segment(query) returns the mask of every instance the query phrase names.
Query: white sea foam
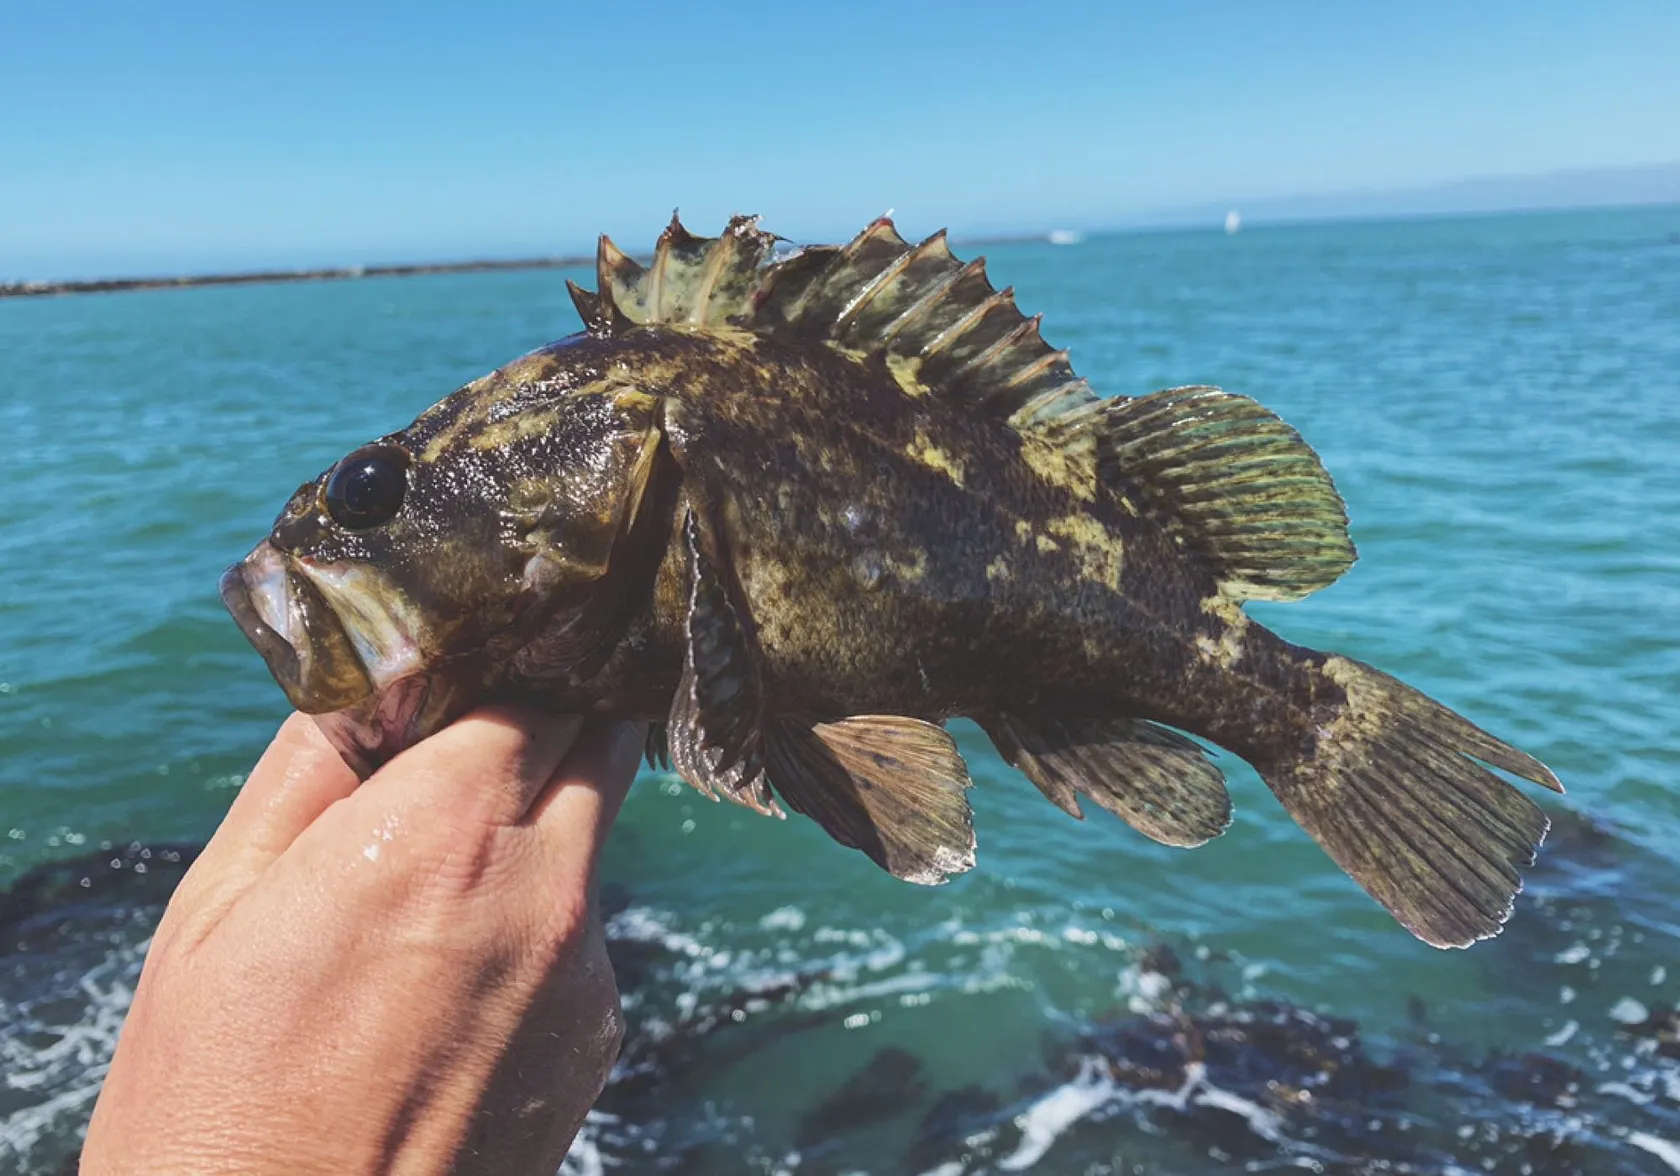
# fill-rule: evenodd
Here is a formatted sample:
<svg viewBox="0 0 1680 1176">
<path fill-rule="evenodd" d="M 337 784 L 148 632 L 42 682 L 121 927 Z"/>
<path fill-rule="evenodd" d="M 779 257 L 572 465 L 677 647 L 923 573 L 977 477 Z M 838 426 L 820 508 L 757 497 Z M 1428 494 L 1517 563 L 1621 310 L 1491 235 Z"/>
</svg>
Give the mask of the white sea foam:
<svg viewBox="0 0 1680 1176">
<path fill-rule="evenodd" d="M 587 1116 L 556 1176 L 604 1176 L 608 1163 L 600 1150 L 598 1138 L 602 1126 L 619 1123 L 618 1117 L 591 1109 Z"/>
<path fill-rule="evenodd" d="M 952 1160 L 940 1164 L 935 1167 L 924 1172 L 920 1176 L 963 1176 L 966 1169 L 962 1161 Z"/>
<path fill-rule="evenodd" d="M 1556 1047 L 1564 1045 L 1575 1035 L 1579 1028 L 1577 1020 L 1570 1019 L 1556 1031 L 1543 1039 L 1544 1044 L 1551 1047 Z"/>
<path fill-rule="evenodd" d="M 1610 1009 L 1609 1016 L 1622 1025 L 1638 1025 L 1646 1021 L 1650 1015 L 1649 1009 L 1641 1002 L 1631 997 L 1624 996 Z"/>
<path fill-rule="evenodd" d="M 1677 1172 L 1680 1172 L 1680 1147 L 1674 1143 L 1642 1131 L 1630 1131 L 1625 1138 L 1628 1143 L 1661 1159 Z"/>
<path fill-rule="evenodd" d="M 0 1069 L 8 1089 L 43 1093 L 47 1096 L 0 1119 L 0 1156 L 18 1159 L 21 1170 L 31 1169 L 30 1157 L 49 1139 L 63 1140 L 80 1132 L 102 1084 L 119 1032 L 130 1005 L 147 941 L 120 945 L 79 978 L 62 977 L 60 994 L 46 996 L 39 1004 L 53 1012 L 38 1015 L 34 1002 L 16 1004 L 0 1002 Z M 80 994 L 80 1002 L 63 1000 L 64 989 Z M 64 1020 L 66 1012 L 80 1013 L 73 1021 Z"/>
<path fill-rule="evenodd" d="M 763 916 L 759 921 L 759 926 L 766 931 L 778 931 L 796 933 L 803 929 L 807 918 L 799 908 L 792 906 L 783 906 Z"/>
<path fill-rule="evenodd" d="M 1600 1084 L 1597 1089 L 1599 1093 L 1608 1094 L 1623 1098 L 1638 1105 L 1645 1105 L 1651 1102 L 1655 1096 L 1650 1092 L 1639 1089 L 1626 1083 L 1615 1082 Z"/>
<path fill-rule="evenodd" d="M 1206 1107 L 1239 1116 L 1256 1136 L 1273 1143 L 1284 1141 L 1284 1121 L 1279 1115 L 1251 1100 L 1212 1084 L 1202 1063 L 1188 1063 L 1184 1069 L 1184 1080 L 1176 1090 L 1128 1089 L 1115 1082 L 1102 1058 L 1088 1056 L 1082 1059 L 1076 1077 L 1044 1095 L 1014 1120 L 1023 1135 L 1014 1152 L 996 1162 L 998 1169 L 1014 1171 L 1027 1169 L 1043 1158 L 1061 1135 L 1078 1122 L 1111 1106 L 1150 1106 L 1183 1112 L 1195 1107 Z M 1292 1145 L 1300 1150 L 1314 1151 L 1297 1142 Z"/>
<path fill-rule="evenodd" d="M 1007 1171 L 1019 1171 L 1031 1167 L 1043 1157 L 1062 1133 L 1095 1110 L 1115 1099 L 1120 1089 L 1110 1076 L 1106 1066 L 1100 1059 L 1086 1057 L 1082 1060 L 1079 1072 L 1073 1080 L 1056 1088 L 1038 1100 L 1016 1119 L 1023 1136 L 1015 1151 L 995 1162 L 998 1168 Z"/>
</svg>

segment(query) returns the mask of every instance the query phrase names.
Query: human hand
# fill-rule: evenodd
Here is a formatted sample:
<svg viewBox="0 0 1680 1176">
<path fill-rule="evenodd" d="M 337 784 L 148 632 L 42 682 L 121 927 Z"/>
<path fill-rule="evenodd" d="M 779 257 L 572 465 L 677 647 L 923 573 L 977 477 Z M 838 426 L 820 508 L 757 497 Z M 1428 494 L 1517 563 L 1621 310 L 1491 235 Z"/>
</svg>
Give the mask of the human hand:
<svg viewBox="0 0 1680 1176">
<path fill-rule="evenodd" d="M 295 715 L 283 725 L 206 849 L 183 880 L 158 927 L 83 1149 L 82 1172 L 554 1173 L 608 1075 L 623 1035 L 618 995 L 590 894 L 597 855 L 635 772 L 645 733 L 635 724 L 590 725 L 494 707 L 474 713 L 396 758 L 361 786 L 311 720 Z"/>
</svg>

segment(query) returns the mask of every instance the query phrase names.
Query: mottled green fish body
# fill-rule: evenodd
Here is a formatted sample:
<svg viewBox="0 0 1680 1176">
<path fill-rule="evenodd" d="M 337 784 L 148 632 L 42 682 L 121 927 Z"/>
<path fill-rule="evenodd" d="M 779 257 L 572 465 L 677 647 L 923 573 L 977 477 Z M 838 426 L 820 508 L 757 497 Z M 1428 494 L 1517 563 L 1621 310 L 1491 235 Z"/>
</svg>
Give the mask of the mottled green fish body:
<svg viewBox="0 0 1680 1176">
<path fill-rule="evenodd" d="M 775 816 L 792 807 L 903 879 L 936 883 L 974 863 L 968 773 L 943 722 L 968 716 L 1049 799 L 1077 818 L 1083 795 L 1164 844 L 1199 846 L 1230 823 L 1223 776 L 1185 731 L 1245 757 L 1330 855 L 1419 938 L 1456 947 L 1497 932 L 1547 826 L 1543 812 L 1484 765 L 1557 788 L 1545 767 L 1396 680 L 1353 660 L 1293 646 L 1245 616 L 1246 599 L 1292 600 L 1331 583 L 1354 561 L 1342 503 L 1317 457 L 1293 430 L 1252 400 L 1202 386 L 1100 400 L 975 262 L 961 263 L 938 235 L 912 247 L 883 218 L 847 244 L 770 259 L 775 239 L 740 217 L 717 239 L 694 238 L 673 220 L 646 269 L 602 239 L 596 292 L 572 289 L 587 329 L 494 371 L 298 490 L 266 541 L 224 578 L 223 596 L 296 705 L 312 712 L 362 773 L 481 701 L 497 697 L 654 722 L 650 750 L 701 791 Z"/>
</svg>

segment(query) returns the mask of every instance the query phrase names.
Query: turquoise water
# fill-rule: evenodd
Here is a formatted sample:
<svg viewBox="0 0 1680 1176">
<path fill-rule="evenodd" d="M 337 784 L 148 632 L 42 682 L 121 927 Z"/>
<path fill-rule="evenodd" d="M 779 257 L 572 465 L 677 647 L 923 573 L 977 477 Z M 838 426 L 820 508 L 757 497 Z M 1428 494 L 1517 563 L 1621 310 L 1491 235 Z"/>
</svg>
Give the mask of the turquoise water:
<svg viewBox="0 0 1680 1176">
<path fill-rule="evenodd" d="M 1225 757 L 1238 817 L 1228 835 L 1195 852 L 1157 847 L 1100 813 L 1074 824 L 1001 766 L 972 729 L 958 733 L 975 773 L 979 869 L 932 892 L 896 883 L 801 819 L 770 823 L 649 774 L 633 791 L 604 867 L 625 898 L 615 935 L 674 953 L 654 995 L 631 1001 L 631 1019 L 672 1019 L 693 999 L 781 971 L 826 971 L 799 999 L 802 1031 L 707 1072 L 666 1104 L 677 1129 L 705 1132 L 720 1170 L 783 1163 L 800 1114 L 887 1044 L 915 1053 L 929 1093 L 974 1081 L 1010 1096 L 1051 1040 L 1151 996 L 1136 953 L 1159 940 L 1227 965 L 1234 990 L 1356 1019 L 1374 1043 L 1400 1043 L 1426 1006 L 1430 1031 L 1474 1051 L 1548 1048 L 1583 1065 L 1617 1037 L 1611 1010 L 1626 997 L 1655 1009 L 1680 997 L 1680 871 L 1680 484 L 1680 209 L 1097 237 L 1071 248 L 1018 244 L 993 248 L 990 268 L 1102 392 L 1127 393 L 1201 381 L 1256 396 L 1317 446 L 1346 498 L 1361 559 L 1345 580 L 1305 602 L 1252 610 L 1292 640 L 1356 655 L 1406 679 L 1548 762 L 1570 789 L 1547 806 L 1572 830 L 1587 816 L 1610 831 L 1608 856 L 1574 869 L 1570 855 L 1595 837 L 1557 836 L 1556 901 L 1595 903 L 1577 922 L 1524 904 L 1504 938 L 1468 952 L 1439 953 L 1412 940 L 1334 868 L 1243 766 Z M 361 441 L 401 425 L 458 384 L 577 325 L 558 274 L 537 272 L 159 292 L 0 304 L 0 880 L 108 842 L 204 839 L 285 710 L 281 695 L 216 600 L 217 574 L 262 534 L 291 489 Z M 24 1154 L 32 1094 L 0 1100 L 0 1157 Z M 1086 1122 L 1048 1146 L 1043 1171 L 1073 1163 Z M 877 1122 L 855 1147 L 872 1156 L 916 1123 Z M 1634 1146 L 1623 1171 L 1668 1171 L 1657 1150 Z M 13 1051 L 13 1077 L 51 1068 Z M 1680 1080 L 1652 1104 L 1680 1107 Z"/>
</svg>

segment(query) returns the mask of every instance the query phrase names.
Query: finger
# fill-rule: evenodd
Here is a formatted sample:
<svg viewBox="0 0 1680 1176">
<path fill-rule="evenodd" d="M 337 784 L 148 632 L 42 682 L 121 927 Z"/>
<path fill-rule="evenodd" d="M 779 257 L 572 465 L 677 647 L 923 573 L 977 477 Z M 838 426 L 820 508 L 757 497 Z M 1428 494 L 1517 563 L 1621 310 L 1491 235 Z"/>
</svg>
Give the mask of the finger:
<svg viewBox="0 0 1680 1176">
<path fill-rule="evenodd" d="M 284 722 L 244 784 L 205 851 L 205 856 L 235 856 L 262 864 L 282 854 L 330 805 L 352 793 L 360 782 L 310 717 L 295 713 Z"/>
<path fill-rule="evenodd" d="M 511 826 L 521 822 L 572 746 L 582 723 L 578 718 L 549 715 L 530 707 L 497 705 L 480 708 L 399 755 L 370 778 L 357 802 L 382 807 L 417 805 L 444 809 L 490 826 Z"/>
<path fill-rule="evenodd" d="M 194 939 L 206 934 L 263 873 L 328 809 L 355 790 L 359 782 L 310 717 L 295 713 L 284 722 L 233 801 L 219 828 L 177 888 L 158 932 L 164 939 L 186 927 Z"/>
<path fill-rule="evenodd" d="M 584 877 L 592 876 L 595 861 L 639 767 L 646 741 L 647 724 L 626 722 L 595 722 L 586 726 L 536 802 L 531 807 L 528 822 L 544 843 L 545 856 L 556 862 L 579 867 Z"/>
</svg>

